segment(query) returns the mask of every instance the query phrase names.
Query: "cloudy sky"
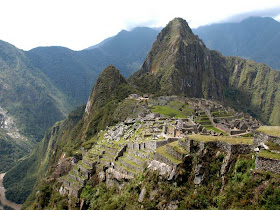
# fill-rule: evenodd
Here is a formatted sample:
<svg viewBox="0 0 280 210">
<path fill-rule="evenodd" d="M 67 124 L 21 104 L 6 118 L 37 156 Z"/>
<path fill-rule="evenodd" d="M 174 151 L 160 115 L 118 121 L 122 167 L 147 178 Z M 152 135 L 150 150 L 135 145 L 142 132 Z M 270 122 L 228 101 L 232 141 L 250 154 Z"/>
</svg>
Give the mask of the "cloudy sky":
<svg viewBox="0 0 280 210">
<path fill-rule="evenodd" d="M 26 50 L 39 46 L 64 46 L 74 50 L 80 50 L 98 43 L 104 39 L 114 35 L 123 29 L 129 30 L 137 26 L 161 27 L 166 25 L 169 21 L 175 17 L 181 17 L 187 20 L 192 28 L 212 23 L 240 21 L 249 16 L 268 16 L 280 21 L 280 0 L 237 0 L 233 1 L 221 0 L 151 0 L 78 0 L 0 0 L 0 39 L 13 44 L 19 48 Z"/>
</svg>

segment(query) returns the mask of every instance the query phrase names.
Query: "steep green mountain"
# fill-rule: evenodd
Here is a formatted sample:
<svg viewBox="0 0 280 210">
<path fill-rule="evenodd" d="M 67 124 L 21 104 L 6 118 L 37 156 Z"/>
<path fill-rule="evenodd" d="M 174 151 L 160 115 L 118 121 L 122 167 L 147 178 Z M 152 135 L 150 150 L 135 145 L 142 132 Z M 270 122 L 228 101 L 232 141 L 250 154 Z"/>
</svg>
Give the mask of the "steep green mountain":
<svg viewBox="0 0 280 210">
<path fill-rule="evenodd" d="M 31 149 L 37 141 L 41 140 L 46 130 L 57 121 L 63 119 L 66 115 L 73 107 L 69 100 L 64 94 L 60 92 L 44 73 L 34 67 L 26 55 L 24 51 L 20 50 L 6 42 L 0 41 L 0 120 L 1 124 L 0 135 L 0 150 L 1 164 L 0 171 L 4 172 L 8 170 L 14 165 L 16 161 L 29 153 Z"/>
<path fill-rule="evenodd" d="M 68 118 L 62 121 L 58 122 L 51 128 L 47 131 L 42 141 L 36 147 L 28 158 L 24 160 L 6 174 L 4 178 L 4 185 L 7 190 L 6 195 L 8 199 L 16 202 L 23 203 L 31 192 L 35 183 L 39 184 L 46 175 L 50 175 L 54 173 L 56 165 L 59 160 L 63 162 L 65 155 L 67 157 L 83 153 L 80 150 L 81 144 L 86 141 L 90 144 L 95 142 L 95 136 L 97 132 L 117 122 L 125 120 L 126 118 L 134 109 L 128 110 L 121 112 L 119 108 L 125 106 L 122 102 L 129 94 L 137 92 L 134 88 L 130 86 L 126 80 L 114 66 L 108 66 L 100 75 L 94 87 L 93 88 L 86 107 L 81 107 L 69 114 Z M 28 199 L 28 203 L 34 202 L 34 196 L 38 186 L 36 185 L 33 192 Z"/>
<path fill-rule="evenodd" d="M 91 58 L 81 57 L 80 58 L 79 53 L 63 47 L 39 47 L 26 52 L 27 57 L 29 58 L 30 62 L 46 75 L 54 84 L 58 89 L 71 99 L 73 105 L 80 105 L 86 102 L 88 96 L 90 91 L 90 87 L 94 84 L 98 74 L 96 68 L 99 64 L 93 65 L 96 59 L 93 54 Z"/>
<path fill-rule="evenodd" d="M 112 64 L 116 65 L 116 67 L 120 69 L 122 74 L 126 77 L 130 76 L 133 73 L 140 68 L 145 58 L 157 36 L 159 32 L 159 30 L 146 27 L 138 27 L 130 31 L 123 30 L 113 37 L 108 41 L 99 47 L 98 48 L 108 56 L 108 62 L 106 65 Z"/>
<path fill-rule="evenodd" d="M 230 56 L 239 56 L 247 59 L 251 59 L 257 62 L 261 62 L 266 64 L 270 66 L 275 69 L 280 69 L 280 60 L 279 62 L 280 54 L 279 50 L 280 46 L 280 23 L 273 19 L 268 17 L 263 18 L 261 17 L 251 17 L 246 19 L 239 23 L 227 23 L 215 24 L 207 26 L 202 26 L 192 31 L 199 36 L 203 40 L 207 47 L 217 50 L 225 55 Z"/>
<path fill-rule="evenodd" d="M 145 90 L 154 93 L 166 94 L 170 95 L 175 94 L 184 94 L 193 97 L 201 97 L 219 99 L 217 98 L 223 99 L 223 89 L 227 81 L 222 79 L 227 72 L 224 68 L 220 68 L 219 63 L 215 63 L 215 59 L 218 55 L 214 52 L 210 52 L 205 46 L 202 41 L 197 38 L 188 26 L 185 20 L 178 18 L 172 21 L 162 30 L 148 55 L 141 69 L 132 76 L 132 82 L 144 91 Z"/>
<path fill-rule="evenodd" d="M 72 107 L 64 94 L 61 93 L 48 78 L 39 70 L 33 66 L 26 56 L 24 52 L 7 43 L 0 41 L 0 69 L 1 67 L 0 76 L 0 103 L 1 107 L 8 111 L 9 114 L 14 117 L 19 130 L 28 137 L 34 140 L 40 140 L 44 134 L 45 130 L 58 120 L 63 119 Z"/>
<path fill-rule="evenodd" d="M 26 54 L 32 64 L 43 72 L 55 85 L 59 90 L 69 97 L 70 97 L 74 105 L 80 105 L 86 102 L 92 85 L 96 80 L 101 71 L 108 65 L 113 64 L 122 71 L 122 73 L 126 78 L 139 69 L 152 45 L 158 33 L 158 30 L 144 27 L 140 28 L 136 28 L 131 31 L 127 31 L 123 30 L 115 36 L 108 39 L 98 46 L 88 48 L 87 50 L 77 51 L 73 51 L 69 49 L 61 47 L 39 47 L 26 52 Z"/>
<path fill-rule="evenodd" d="M 6 189 L 6 196 L 8 199 L 18 203 L 22 203 L 26 200 L 27 196 L 31 193 L 36 180 L 40 180 L 48 174 L 48 167 L 52 166 L 53 161 L 57 163 L 62 153 L 61 151 L 57 151 L 65 142 L 69 138 L 71 138 L 71 131 L 77 124 L 82 117 L 84 111 L 84 107 L 80 107 L 69 114 L 69 115 L 65 120 L 55 123 L 52 127 L 47 130 L 45 135 L 41 142 L 36 145 L 32 152 L 28 157 L 13 168 L 5 175 L 3 183 Z"/>
<path fill-rule="evenodd" d="M 7 110 L 9 114 L 15 118 L 15 122 L 20 132 L 28 137 L 30 141 L 37 141 L 41 139 L 48 128 L 55 122 L 64 118 L 73 107 L 86 103 L 92 86 L 95 82 L 99 73 L 109 64 L 114 63 L 122 68 L 124 75 L 127 76 L 139 68 L 159 31 L 148 28 L 137 28 L 129 32 L 127 31 L 122 31 L 97 49 L 78 51 L 73 51 L 69 49 L 61 47 L 39 47 L 26 52 L 18 49 L 10 44 L 3 42 L 0 43 L 0 66 L 1 70 L 0 75 L 0 106 Z M 7 134 L 4 132 L 1 140 L 3 145 L 0 149 L 2 154 L 8 154 L 14 158 L 11 159 L 6 156 L 2 156 L 2 170 L 7 170 L 11 167 L 13 162 L 27 154 L 34 143 L 28 143 L 29 147 L 24 149 L 18 148 L 18 140 L 15 139 L 7 144 L 7 139 L 3 137 Z M 22 141 L 20 147 L 26 144 Z M 14 148 L 7 151 L 5 150 L 8 148 Z"/>
<path fill-rule="evenodd" d="M 28 194 L 24 189 L 32 191 L 23 208 L 62 208 L 68 205 L 67 198 L 59 194 L 62 184 L 61 178 L 70 170 L 61 170 L 61 163 L 69 161 L 73 158 L 82 159 L 88 151 L 92 151 L 94 157 L 98 155 L 98 160 L 111 163 L 111 159 L 117 154 L 123 154 L 118 165 L 134 175 L 139 165 L 132 161 L 142 161 L 132 157 L 120 150 L 125 142 L 123 138 L 117 138 L 116 145 L 111 145 L 105 134 L 109 132 L 124 133 L 113 126 L 129 117 L 137 118 L 138 114 L 154 110 L 148 106 L 148 102 L 126 99 L 130 93 L 152 93 L 156 95 L 181 95 L 218 100 L 227 105 L 233 106 L 238 110 L 244 110 L 256 116 L 263 121 L 273 124 L 280 124 L 279 117 L 279 83 L 280 74 L 263 64 L 259 64 L 236 57 L 225 57 L 215 51 L 208 50 L 200 39 L 192 33 L 184 19 L 176 18 L 167 25 L 158 36 L 141 69 L 132 76 L 128 82 L 115 67 L 109 66 L 101 73 L 90 95 L 84 112 L 80 110 L 76 122 L 72 123 L 68 119 L 55 125 L 56 129 L 51 132 L 57 134 L 50 138 L 44 138 L 43 144 L 51 147 L 41 154 L 48 158 L 40 158 L 40 149 L 34 150 L 34 157 L 38 156 L 41 161 L 36 163 L 37 158 L 24 160 L 16 167 L 8 172 L 4 180 L 4 184 L 9 190 L 9 198 L 13 200 L 15 186 L 21 182 L 21 186 L 29 186 L 29 188 L 19 187 L 17 200 L 23 202 Z M 183 208 L 189 206 L 197 207 L 238 208 L 241 200 L 237 195 L 247 189 L 252 193 L 258 187 L 248 180 L 250 170 L 253 166 L 252 154 L 241 156 L 237 155 L 224 160 L 225 154 L 206 148 L 206 153 L 199 159 L 193 158 L 192 166 L 188 167 L 189 161 L 184 162 L 184 169 L 178 172 L 179 182 L 164 182 L 158 185 L 157 175 L 136 173 L 139 177 L 130 181 L 125 178 L 119 178 L 128 182 L 119 195 L 113 190 L 107 192 L 103 182 L 99 186 L 98 175 L 94 175 L 83 193 L 83 198 L 93 209 L 102 206 L 106 208 L 128 208 L 135 204 L 137 198 L 131 198 L 128 194 L 135 195 L 140 193 L 145 186 L 138 183 L 148 183 L 153 180 L 155 185 L 148 189 L 152 197 L 156 194 L 166 196 L 173 192 L 184 192 L 180 194 L 171 194 L 175 197 L 178 196 Z M 269 180 L 269 185 L 264 186 L 268 194 L 253 199 L 256 205 L 266 198 L 272 202 L 276 202 L 274 198 L 279 194 L 273 187 L 277 177 L 268 177 L 255 175 L 254 180 L 259 183 L 265 183 L 265 179 Z M 201 171 L 198 162 L 207 165 L 205 184 L 197 191 L 202 193 L 202 197 L 195 197 L 195 186 L 183 178 L 192 179 Z M 137 132 L 137 126 L 142 125 L 141 121 L 133 122 L 137 125 L 127 123 L 126 128 L 136 132 L 129 140 L 142 142 L 142 138 L 154 136 L 149 132 L 154 124 L 153 120 L 147 119 L 147 133 Z M 189 104 L 185 103 L 178 108 L 182 102 L 161 107 L 161 112 L 174 117 L 180 116 L 187 117 L 186 113 L 182 113 L 183 109 L 191 113 Z M 142 206 L 146 208 L 167 208 L 166 204 L 159 205 L 164 201 L 154 196 L 155 200 L 146 200 Z M 231 162 L 226 177 L 227 182 L 214 178 L 219 176 L 219 172 L 224 161 Z M 167 152 L 166 147 L 164 146 L 155 151 L 175 161 Z M 90 168 L 86 159 L 77 163 L 84 170 Z M 210 186 L 214 197 L 208 204 L 209 197 L 205 193 Z M 23 167 L 27 172 L 21 177 L 15 176 Z M 232 200 L 230 196 L 231 191 L 236 192 L 237 200 Z M 100 174 L 101 179 L 110 179 L 110 174 Z M 30 173 L 41 174 L 28 181 L 28 179 Z M 173 145 L 175 151 L 185 151 L 177 145 Z M 82 171 L 74 169 L 77 171 L 68 175 L 77 178 L 75 174 Z M 174 123 L 174 118 L 169 118 L 166 123 Z M 79 180 L 83 183 L 86 178 L 82 174 Z M 158 102 L 151 102 L 159 105 L 164 101 L 164 97 Z M 177 188 L 178 183 L 183 183 L 182 188 Z M 103 150 L 104 148 L 110 150 L 110 155 Z M 101 164 L 101 171 L 108 169 Z M 127 169 L 128 164 L 132 166 L 133 170 Z M 252 203 L 243 203 L 249 206 L 254 207 Z M 79 186 L 77 182 L 72 182 L 74 186 Z M 250 197 L 251 193 L 247 193 L 246 198 Z M 65 122 L 69 126 L 62 126 Z M 161 137 L 155 140 L 162 141 Z M 50 137 L 50 132 L 45 135 Z M 218 194 L 224 189 L 223 194 Z M 160 107 L 154 107 L 159 111 Z M 103 200 L 109 201 L 104 204 Z M 164 189 L 169 189 L 165 193 Z M 117 203 L 115 199 L 120 199 Z M 104 153 L 108 156 L 103 157 Z M 223 206 L 226 201 L 227 205 Z M 165 130 L 169 130 L 168 126 Z"/>
<path fill-rule="evenodd" d="M 186 95 L 192 97 L 201 97 L 223 101 L 239 110 L 244 110 L 257 117 L 266 123 L 276 125 L 280 124 L 279 112 L 280 106 L 279 101 L 280 93 L 279 89 L 280 85 L 280 73 L 263 64 L 259 64 L 254 62 L 236 57 L 224 57 L 218 52 L 209 50 L 198 37 L 194 35 L 184 20 L 178 18 L 173 20 L 162 30 L 147 57 L 141 69 L 131 77 L 131 82 L 145 92 L 172 95 Z"/>
</svg>

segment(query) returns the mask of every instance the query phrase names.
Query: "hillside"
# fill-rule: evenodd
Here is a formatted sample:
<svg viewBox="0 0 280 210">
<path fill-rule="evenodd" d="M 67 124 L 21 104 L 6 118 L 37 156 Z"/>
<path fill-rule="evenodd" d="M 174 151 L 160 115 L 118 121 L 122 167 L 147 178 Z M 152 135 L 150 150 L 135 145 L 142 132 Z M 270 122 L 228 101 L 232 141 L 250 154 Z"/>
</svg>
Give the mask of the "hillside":
<svg viewBox="0 0 280 210">
<path fill-rule="evenodd" d="M 24 204 L 23 209 L 40 209 L 45 208 L 58 209 L 73 208 L 96 209 L 129 209 L 133 207 L 137 209 L 192 208 L 257 208 L 262 205 L 268 208 L 274 208 L 280 203 L 277 199 L 279 192 L 276 187 L 279 182 L 279 175 L 273 172 L 266 172 L 256 166 L 259 160 L 258 153 L 252 152 L 256 145 L 251 133 L 258 127 L 255 120 L 245 113 L 241 114 L 230 108 L 225 107 L 217 101 L 173 96 L 164 96 L 145 99 L 136 96 L 132 96 L 123 100 L 119 105 L 118 110 L 126 109 L 126 113 L 132 110 L 130 118 L 101 130 L 89 140 L 84 142 L 79 149 L 72 152 L 72 157 L 67 157 L 59 152 L 58 147 L 63 148 L 63 138 L 58 139 L 53 149 L 60 158 L 56 166 L 51 167 L 47 177 L 37 186 Z M 217 135 L 218 129 L 211 128 L 205 123 L 207 118 L 210 124 L 210 117 L 222 120 L 232 119 L 231 123 L 244 122 L 253 125 L 241 136 L 225 136 Z M 129 110 L 128 104 L 134 104 L 134 108 Z M 69 133 L 70 132 L 62 128 L 61 132 Z M 83 130 L 76 130 L 78 135 Z M 89 113 L 85 110 L 84 117 Z"/>
<path fill-rule="evenodd" d="M 254 141 L 263 142 L 267 138 L 254 135 L 261 122 L 279 124 L 279 73 L 264 64 L 259 64 L 236 57 L 226 57 L 215 51 L 209 50 L 198 37 L 194 35 L 184 19 L 176 18 L 167 25 L 158 36 L 141 69 L 127 81 L 115 67 L 110 65 L 100 74 L 92 90 L 85 108 L 81 108 L 76 122 L 69 121 L 70 115 L 66 121 L 58 122 L 46 135 L 42 144 L 50 146 L 43 154 L 45 161 L 29 163 L 30 159 L 25 160 L 6 175 L 3 184 L 10 190 L 9 198 L 23 202 L 28 194 L 22 192 L 26 189 L 32 190 L 24 205 L 24 209 L 57 208 L 102 208 L 106 209 L 138 207 L 143 208 L 195 208 L 201 206 L 205 208 L 239 208 L 243 206 L 254 208 L 262 204 L 272 208 L 278 205 L 277 197 L 279 193 L 275 187 L 278 182 L 278 168 L 273 166 L 269 173 L 265 174 L 266 160 L 261 159 L 269 156 L 278 157 L 278 146 L 271 142 L 267 143 L 269 147 L 259 145 Z M 23 166 L 27 172 L 18 178 L 17 174 Z M 34 157 L 41 156 L 40 149 L 33 151 Z M 32 180 L 28 179 L 30 173 L 37 174 Z M 260 196 L 252 196 L 256 192 L 266 192 Z M 14 189 L 17 184 L 29 187 Z M 264 148 L 269 151 L 262 151 L 259 159 L 258 151 Z M 14 195 L 15 190 L 19 196 Z"/>
<path fill-rule="evenodd" d="M 130 76 L 134 72 L 139 69 L 152 45 L 156 37 L 159 32 L 154 29 L 143 27 L 141 28 L 136 28 L 131 31 L 127 31 L 123 30 L 116 35 L 108 39 L 97 46 L 80 51 L 73 51 L 69 49 L 61 47 L 39 47 L 26 52 L 26 54 L 34 66 L 41 70 L 55 85 L 59 90 L 69 97 L 70 97 L 74 105 L 80 105 L 86 102 L 92 86 L 96 80 L 101 71 L 109 65 L 113 64 L 122 71 L 121 73 L 126 77 Z"/>
<path fill-rule="evenodd" d="M 126 80 L 114 66 L 108 66 L 100 75 L 92 91 L 86 110 L 90 110 L 92 112 L 85 112 L 85 107 L 83 106 L 69 114 L 68 118 L 62 121 L 58 122 L 51 128 L 47 131 L 42 141 L 36 147 L 28 158 L 24 160 L 6 174 L 4 178 L 4 185 L 7 190 L 7 198 L 13 201 L 23 203 L 32 190 L 35 183 L 39 184 L 43 177 L 54 173 L 56 165 L 59 161 L 64 161 L 64 158 L 75 155 L 77 150 L 81 156 L 81 152 L 79 149 L 82 143 L 89 140 L 101 130 L 117 122 L 125 119 L 130 112 L 126 111 L 121 114 L 117 108 L 125 106 L 118 104 L 131 93 L 134 92 L 134 88 L 130 87 Z M 33 202 L 35 194 L 31 194 L 30 201 L 28 202 Z M 63 173 L 59 168 L 57 173 Z M 66 164 L 70 160 L 66 160 Z"/>
<path fill-rule="evenodd" d="M 266 64 L 270 66 L 275 69 L 280 69 L 280 63 L 279 59 L 280 55 L 279 51 L 280 45 L 280 23 L 273 19 L 268 17 L 263 18 L 261 17 L 251 17 L 246 19 L 239 23 L 227 23 L 215 24 L 207 26 L 202 26 L 198 28 L 193 30 L 204 42 L 208 48 L 218 51 L 227 56 L 239 56 L 244 58 L 253 60 L 256 62 L 261 62 Z"/>
<path fill-rule="evenodd" d="M 1 120 L 1 134 L 0 138 L 1 144 L 0 150 L 1 158 L 1 166 L 0 171 L 5 171 L 12 167 L 17 160 L 28 154 L 28 153 L 36 142 L 41 140 L 46 130 L 57 121 L 63 119 L 66 115 L 73 107 L 67 97 L 57 89 L 53 83 L 41 71 L 34 67 L 30 61 L 26 56 L 25 52 L 16 48 L 8 43 L 1 41 L 0 44 L 0 98 Z M 10 129 L 9 124 L 11 124 L 11 131 Z"/>
<path fill-rule="evenodd" d="M 122 67 L 124 75 L 128 76 L 133 72 L 138 69 L 156 36 L 158 32 L 156 30 L 148 28 L 136 28 L 130 32 L 123 31 L 111 38 L 110 42 L 103 45 L 98 49 L 79 51 L 73 51 L 69 49 L 61 47 L 39 47 L 25 52 L 5 42 L 0 42 L 0 60 L 1 68 L 0 79 L 1 83 L 0 88 L 0 106 L 5 110 L 15 119 L 15 123 L 20 133 L 26 136 L 29 141 L 27 144 L 12 138 L 10 143 L 6 138 L 7 134 L 4 132 L 1 138 L 2 145 L 1 149 L 2 159 L 1 171 L 5 171 L 12 167 L 15 161 L 27 154 L 34 144 L 42 138 L 46 130 L 57 121 L 63 119 L 73 108 L 86 103 L 92 86 L 95 82 L 100 72 L 110 63 L 114 63 Z M 5 150 L 10 147 L 9 151 Z"/>
<path fill-rule="evenodd" d="M 226 57 L 216 51 L 209 50 L 197 36 L 193 34 L 191 30 L 183 19 L 178 18 L 173 20 L 162 30 L 147 57 L 141 69 L 130 78 L 131 82 L 144 92 L 153 93 L 163 95 L 185 95 L 191 97 L 200 97 L 219 100 L 241 111 L 245 111 L 260 119 L 265 123 L 276 125 L 280 124 L 279 115 L 280 79 L 280 73 L 263 64 L 259 64 L 252 61 L 243 59 L 236 57 Z"/>
<path fill-rule="evenodd" d="M 201 97 L 217 99 L 223 99 L 223 89 L 227 81 L 223 79 L 227 73 L 225 69 L 219 67 L 213 61 L 215 58 L 205 46 L 192 32 L 184 19 L 177 18 L 170 22 L 161 32 L 154 43 L 152 48 L 147 57 L 141 69 L 132 76 L 132 83 L 136 84 L 140 89 L 154 93 L 159 92 L 161 95 L 184 94 L 190 97 Z"/>
</svg>

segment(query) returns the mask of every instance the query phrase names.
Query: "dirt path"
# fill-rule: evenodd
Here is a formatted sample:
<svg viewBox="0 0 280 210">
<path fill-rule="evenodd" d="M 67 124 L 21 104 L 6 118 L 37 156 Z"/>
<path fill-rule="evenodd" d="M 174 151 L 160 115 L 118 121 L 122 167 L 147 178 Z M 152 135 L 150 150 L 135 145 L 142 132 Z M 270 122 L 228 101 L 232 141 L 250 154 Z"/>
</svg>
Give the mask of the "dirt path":
<svg viewBox="0 0 280 210">
<path fill-rule="evenodd" d="M 3 185 L 3 179 L 5 175 L 5 173 L 1 173 L 3 174 L 0 174 L 0 199 L 2 204 L 10 207 L 16 210 L 20 210 L 22 206 L 23 205 L 17 204 L 6 199 L 5 194 L 5 189 Z M 1 210 L 1 206 L 0 208 Z"/>
</svg>

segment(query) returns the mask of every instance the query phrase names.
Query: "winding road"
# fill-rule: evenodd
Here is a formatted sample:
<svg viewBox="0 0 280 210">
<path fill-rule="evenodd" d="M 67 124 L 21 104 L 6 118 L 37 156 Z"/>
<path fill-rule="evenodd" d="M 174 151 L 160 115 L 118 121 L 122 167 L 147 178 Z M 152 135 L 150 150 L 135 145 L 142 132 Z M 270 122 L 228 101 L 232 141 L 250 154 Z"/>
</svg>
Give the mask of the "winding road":
<svg viewBox="0 0 280 210">
<path fill-rule="evenodd" d="M 5 195 L 5 191 L 6 191 L 3 185 L 3 179 L 5 175 L 5 173 L 1 173 L 3 174 L 0 174 L 0 200 L 2 204 L 10 207 L 16 210 L 20 210 L 22 206 L 23 205 L 17 204 L 6 199 Z M 0 208 L 1 210 L 1 205 Z"/>
</svg>

